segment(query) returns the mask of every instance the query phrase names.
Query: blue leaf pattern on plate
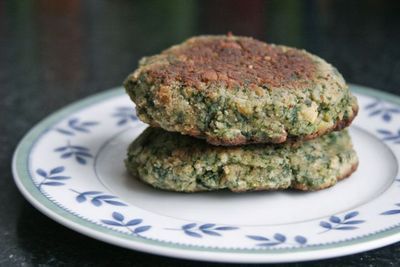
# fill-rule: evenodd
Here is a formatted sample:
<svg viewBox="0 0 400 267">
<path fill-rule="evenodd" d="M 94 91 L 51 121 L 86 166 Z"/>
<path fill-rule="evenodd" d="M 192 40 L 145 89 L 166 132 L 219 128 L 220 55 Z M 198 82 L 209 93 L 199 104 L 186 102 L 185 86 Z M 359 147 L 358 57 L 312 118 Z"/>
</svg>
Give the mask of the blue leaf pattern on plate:
<svg viewBox="0 0 400 267">
<path fill-rule="evenodd" d="M 380 213 L 380 215 L 393 215 L 400 214 L 400 208 L 396 208 L 398 209 L 394 209 L 388 210 L 384 212 Z M 395 206 L 400 207 L 400 203 L 396 203 Z"/>
<path fill-rule="evenodd" d="M 41 190 L 43 185 L 44 186 L 61 186 L 66 184 L 63 182 L 62 181 L 70 179 L 70 177 L 69 176 L 59 175 L 64 172 L 65 168 L 66 167 L 60 166 L 59 166 L 52 169 L 48 172 L 47 172 L 40 168 L 36 170 L 36 174 L 37 174 L 43 178 L 40 183 L 36 184 L 40 191 Z"/>
<path fill-rule="evenodd" d="M 109 226 L 122 227 L 128 230 L 133 234 L 139 236 L 140 236 L 140 234 L 145 232 L 152 228 L 151 227 L 150 225 L 145 225 L 137 226 L 140 225 L 143 221 L 144 220 L 138 218 L 132 219 L 125 222 L 125 216 L 121 213 L 114 211 L 112 214 L 112 218 L 111 220 L 107 219 L 101 220 L 101 222 Z"/>
<path fill-rule="evenodd" d="M 283 234 L 279 233 L 275 233 L 272 237 L 269 237 L 257 235 L 247 235 L 246 237 L 252 240 L 257 241 L 256 246 L 265 247 L 269 247 L 276 246 L 284 244 L 298 245 L 302 246 L 307 244 L 308 241 L 306 237 L 300 235 L 296 235 L 293 239 L 294 243 L 292 242 L 288 242 L 288 238 Z"/>
<path fill-rule="evenodd" d="M 343 219 L 342 219 L 338 216 L 332 215 L 334 216 L 329 217 L 329 222 L 325 221 L 320 221 L 319 226 L 327 230 L 320 233 L 322 233 L 329 232 L 327 231 L 334 230 L 353 230 L 358 229 L 358 226 L 354 226 L 360 224 L 365 223 L 365 220 L 350 220 L 353 218 L 359 215 L 359 211 L 353 211 L 344 215 Z"/>
<path fill-rule="evenodd" d="M 74 157 L 76 161 L 80 164 L 84 165 L 87 163 L 87 159 L 93 157 L 90 152 L 90 150 L 86 147 L 77 145 L 73 145 L 68 141 L 66 146 L 64 146 L 58 147 L 54 149 L 55 152 L 60 153 L 60 158 L 64 159 L 68 159 L 69 158 Z"/>
<path fill-rule="evenodd" d="M 397 132 L 393 132 L 388 130 L 383 129 L 379 129 L 377 130 L 378 134 L 382 135 L 382 140 L 385 141 L 391 141 L 396 144 L 400 144 L 400 128 Z"/>
<path fill-rule="evenodd" d="M 69 120 L 68 121 L 66 127 L 62 128 L 61 127 L 55 128 L 56 131 L 64 135 L 73 136 L 79 132 L 84 133 L 90 133 L 90 129 L 89 128 L 99 124 L 98 122 L 94 121 L 86 121 L 82 122 L 77 118 L 73 118 Z"/>
<path fill-rule="evenodd" d="M 134 109 L 133 107 L 118 107 L 117 109 L 116 107 L 116 112 L 112 114 L 112 116 L 117 118 L 117 125 L 120 126 L 127 124 L 129 121 L 133 121 L 133 122 L 138 120 Z"/>
<path fill-rule="evenodd" d="M 238 227 L 228 226 L 217 226 L 216 224 L 210 223 L 200 224 L 194 223 L 191 223 L 183 225 L 182 224 L 181 228 L 175 229 L 177 228 L 167 228 L 167 230 L 178 230 L 183 231 L 184 234 L 188 236 L 197 238 L 201 238 L 205 235 L 212 236 L 221 236 L 223 235 L 219 232 L 222 231 L 227 231 L 239 229 Z"/>
<path fill-rule="evenodd" d="M 301 245 L 305 245 L 307 243 L 307 239 L 303 236 L 298 236 L 300 235 L 296 236 L 295 236 L 294 240 L 299 244 Z"/>
<path fill-rule="evenodd" d="M 389 122 L 392 120 L 393 116 L 399 114 L 400 112 L 400 108 L 394 107 L 388 107 L 385 103 L 384 101 L 376 100 L 375 101 L 369 104 L 364 107 L 368 112 L 368 116 L 372 117 L 377 116 L 381 116 L 381 119 L 385 122 Z"/>
<path fill-rule="evenodd" d="M 86 200 L 90 200 L 90 203 L 97 207 L 101 207 L 104 203 L 115 206 L 127 206 L 126 204 L 120 201 L 114 200 L 118 197 L 111 195 L 107 195 L 107 194 L 100 191 L 89 191 L 81 192 L 71 189 L 70 190 L 75 193 L 78 194 L 75 199 L 78 203 L 82 203 L 88 201 Z"/>
</svg>

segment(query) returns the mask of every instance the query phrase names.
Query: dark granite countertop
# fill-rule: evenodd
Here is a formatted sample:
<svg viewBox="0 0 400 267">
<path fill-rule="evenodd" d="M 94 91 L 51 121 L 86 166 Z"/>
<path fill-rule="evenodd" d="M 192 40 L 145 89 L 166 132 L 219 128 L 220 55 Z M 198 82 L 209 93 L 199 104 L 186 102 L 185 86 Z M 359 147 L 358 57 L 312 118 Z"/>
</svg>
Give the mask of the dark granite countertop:
<svg viewBox="0 0 400 267">
<path fill-rule="evenodd" d="M 400 1 L 280 1 L 238 1 L 234 0 L 220 1 L 147 1 L 81 1 L 77 0 L 39 1 L 30 0 L 25 1 L 0 1 L 0 172 L 0 266 L 94 266 L 122 265 L 145 266 L 220 266 L 221 264 L 205 263 L 167 258 L 123 249 L 87 237 L 68 229 L 46 217 L 31 206 L 18 191 L 13 181 L 10 167 L 13 150 L 24 134 L 41 119 L 67 104 L 92 94 L 121 84 L 126 75 L 135 68 L 140 57 L 158 52 L 163 48 L 197 34 L 233 32 L 238 35 L 250 35 L 262 40 L 304 48 L 324 58 L 336 66 L 343 74 L 347 81 L 376 88 L 400 95 Z M 308 263 L 312 266 L 400 266 L 400 243 L 394 245 L 355 255 Z"/>
</svg>

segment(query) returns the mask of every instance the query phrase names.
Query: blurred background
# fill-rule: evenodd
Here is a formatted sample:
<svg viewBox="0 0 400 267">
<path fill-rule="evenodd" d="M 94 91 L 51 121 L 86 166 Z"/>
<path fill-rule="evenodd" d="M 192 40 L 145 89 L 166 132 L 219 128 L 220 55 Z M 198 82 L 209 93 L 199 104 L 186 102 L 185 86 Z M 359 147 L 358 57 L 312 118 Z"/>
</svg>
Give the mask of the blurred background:
<svg viewBox="0 0 400 267">
<path fill-rule="evenodd" d="M 32 266 L 133 264 L 137 266 L 153 266 L 161 263 L 165 266 L 199 266 L 205 264 L 169 259 L 125 250 L 87 238 L 65 228 L 42 215 L 28 204 L 17 191 L 13 183 L 10 168 L 12 152 L 20 138 L 37 122 L 52 112 L 80 98 L 120 85 L 126 76 L 136 68 L 138 60 L 143 56 L 154 54 L 171 45 L 181 42 L 190 36 L 202 34 L 224 34 L 230 31 L 237 35 L 248 35 L 264 41 L 303 48 L 322 57 L 337 67 L 348 82 L 369 86 L 400 95 L 400 1 L 386 1 L 372 0 L 360 1 L 308 0 L 304 1 L 290 0 L 265 1 L 257 0 L 205 0 L 201 1 L 181 0 L 104 1 L 94 0 L 85 1 L 73 0 L 32 0 L 4 1 L 0 2 L 0 124 L 2 129 L 0 136 L 0 189 L 0 266 L 19 265 Z M 400 261 L 400 249 L 398 245 L 353 256 L 324 261 L 327 266 L 368 264 L 372 266 L 392 265 Z M 312 264 L 318 266 L 320 262 Z"/>
</svg>

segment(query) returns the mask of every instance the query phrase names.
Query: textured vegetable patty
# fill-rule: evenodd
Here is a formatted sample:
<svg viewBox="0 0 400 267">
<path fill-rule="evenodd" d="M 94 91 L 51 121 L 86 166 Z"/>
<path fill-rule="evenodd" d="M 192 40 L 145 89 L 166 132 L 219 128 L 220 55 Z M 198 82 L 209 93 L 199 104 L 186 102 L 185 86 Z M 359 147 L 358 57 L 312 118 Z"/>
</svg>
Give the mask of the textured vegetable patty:
<svg viewBox="0 0 400 267">
<path fill-rule="evenodd" d="M 136 104 L 137 114 L 141 120 L 155 127 L 160 127 L 166 130 L 202 138 L 215 145 L 236 145 L 252 143 L 282 143 L 289 139 L 311 139 L 334 130 L 340 130 L 349 125 L 358 112 L 357 100 L 350 92 L 343 78 L 335 68 L 322 59 L 303 50 L 277 45 L 269 44 L 247 37 L 225 36 L 201 36 L 192 38 L 179 45 L 174 46 L 157 55 L 143 58 L 140 62 L 139 68 L 125 80 L 124 85 L 131 98 Z"/>
<path fill-rule="evenodd" d="M 128 170 L 132 175 L 157 188 L 174 191 L 191 192 L 225 189 L 237 192 L 252 190 L 270 190 L 294 188 L 301 190 L 318 190 L 334 185 L 337 181 L 350 175 L 357 168 L 358 160 L 347 131 L 334 132 L 313 140 L 302 143 L 274 145 L 269 144 L 235 147 L 213 146 L 202 140 L 155 128 L 148 128 L 130 145 L 125 163 Z"/>
</svg>

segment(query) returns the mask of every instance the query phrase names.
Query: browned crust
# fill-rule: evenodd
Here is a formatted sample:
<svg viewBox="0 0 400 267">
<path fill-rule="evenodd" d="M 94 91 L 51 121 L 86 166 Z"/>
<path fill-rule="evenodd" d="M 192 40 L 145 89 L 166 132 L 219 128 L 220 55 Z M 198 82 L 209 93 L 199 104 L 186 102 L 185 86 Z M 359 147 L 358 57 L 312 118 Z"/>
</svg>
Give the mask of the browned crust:
<svg viewBox="0 0 400 267">
<path fill-rule="evenodd" d="M 287 142 L 288 143 L 294 143 L 311 140 L 319 137 L 333 131 L 339 131 L 349 126 L 357 115 L 358 113 L 358 105 L 353 108 L 353 116 L 347 119 L 338 121 L 330 128 L 316 132 L 312 134 L 304 136 L 299 137 L 295 136 L 283 136 L 275 139 L 265 140 L 247 140 L 244 136 L 240 136 L 234 139 L 228 140 L 224 140 L 213 136 L 209 136 L 205 137 L 201 135 L 194 136 L 194 137 L 207 139 L 205 140 L 212 145 L 231 146 L 244 145 L 251 144 L 266 143 L 279 144 Z"/>
<path fill-rule="evenodd" d="M 312 189 L 303 184 L 294 184 L 290 187 L 297 190 L 306 191 L 316 191 L 328 188 L 333 186 L 337 183 L 330 184 L 332 183 L 325 183 L 327 184 L 323 184 L 321 187 Z M 348 177 L 357 170 L 359 162 L 358 161 L 352 165 L 348 170 L 348 171 L 342 174 L 341 176 L 337 177 L 337 181 L 340 181 Z"/>
<path fill-rule="evenodd" d="M 176 82 L 198 89 L 204 84 L 223 83 L 228 87 L 247 85 L 249 89 L 255 86 L 267 86 L 273 88 L 284 86 L 291 89 L 301 88 L 315 78 L 317 74 L 317 65 L 312 56 L 304 51 L 293 48 L 269 44 L 249 37 L 238 37 L 229 35 L 214 37 L 196 37 L 162 52 L 159 57 L 167 61 L 163 64 L 151 63 L 146 67 L 146 77 L 154 82 L 166 85 Z"/>
</svg>

